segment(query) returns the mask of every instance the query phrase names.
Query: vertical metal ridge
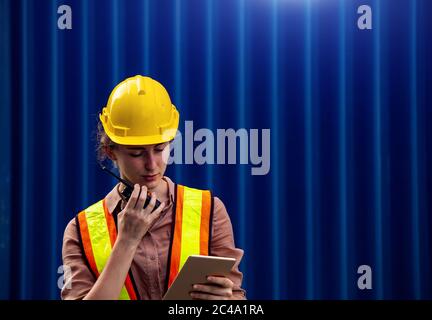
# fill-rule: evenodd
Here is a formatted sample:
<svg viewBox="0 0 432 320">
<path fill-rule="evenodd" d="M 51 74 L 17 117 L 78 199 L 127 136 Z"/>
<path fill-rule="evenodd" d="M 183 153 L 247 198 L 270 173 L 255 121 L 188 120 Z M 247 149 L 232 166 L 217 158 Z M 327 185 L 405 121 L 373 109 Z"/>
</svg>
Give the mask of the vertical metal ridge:
<svg viewBox="0 0 432 320">
<path fill-rule="evenodd" d="M 241 128 L 245 126 L 245 121 L 246 87 L 245 46 L 245 0 L 239 0 L 238 3 L 237 14 L 238 28 L 237 33 L 238 39 L 238 45 L 237 60 L 238 66 L 237 73 L 238 77 L 237 82 L 238 128 Z M 246 199 L 245 166 L 241 164 L 238 168 L 239 193 L 238 194 L 239 229 L 239 238 L 240 246 L 246 250 L 249 248 L 248 241 L 246 233 L 247 229 L 246 208 Z M 245 263 L 245 273 L 248 274 L 248 264 Z M 245 278 L 245 288 L 249 285 L 247 278 Z M 240 147 L 240 152 L 244 152 L 243 151 Z M 244 261 L 247 262 L 247 256 Z"/>
<path fill-rule="evenodd" d="M 306 164 L 305 168 L 306 190 L 306 201 L 305 205 L 306 213 L 306 223 L 305 227 L 306 243 L 306 299 L 314 299 L 315 295 L 315 291 L 314 286 L 315 282 L 314 269 L 315 261 L 314 257 L 315 245 L 315 239 L 314 234 L 315 230 L 314 225 L 314 216 L 313 212 L 314 208 L 313 181 L 313 161 L 312 146 L 313 142 L 312 113 L 312 60 L 311 49 L 312 45 L 311 14 L 311 0 L 306 0 L 305 9 L 305 93 L 305 145 L 305 158 Z"/>
<path fill-rule="evenodd" d="M 21 199 L 20 230 L 20 277 L 19 281 L 20 285 L 20 292 L 19 290 L 20 299 L 29 299 L 31 288 L 31 281 L 28 270 L 32 267 L 29 258 L 31 250 L 29 245 L 30 233 L 30 207 L 31 199 L 30 188 L 32 187 L 30 154 L 31 156 L 31 121 L 30 90 L 29 77 L 31 77 L 31 73 L 29 68 L 30 64 L 30 57 L 32 57 L 32 50 L 30 42 L 32 32 L 30 27 L 32 20 L 29 7 L 30 6 L 27 0 L 23 0 L 22 4 L 21 29 L 21 86 L 22 127 L 21 138 L 22 136 L 21 147 L 22 160 L 21 167 L 21 181 L 20 192 L 22 195 Z"/>
<path fill-rule="evenodd" d="M 339 11 L 339 192 L 340 196 L 339 207 L 339 233 L 340 243 L 339 247 L 340 253 L 340 259 L 339 263 L 340 273 L 340 299 L 348 299 L 347 268 L 347 183 L 347 160 L 346 147 L 347 143 L 346 136 L 346 110 L 347 106 L 346 91 L 346 34 L 345 29 L 346 25 L 345 12 L 345 0 L 340 0 L 339 3 L 340 6 Z"/>
<path fill-rule="evenodd" d="M 373 144 L 374 166 L 374 181 L 373 188 L 375 197 L 374 200 L 375 224 L 375 261 L 376 265 L 374 273 L 374 277 L 378 283 L 376 287 L 376 298 L 381 299 L 383 298 L 383 281 L 382 277 L 383 273 L 382 269 L 383 259 L 382 214 L 382 159 L 381 155 L 382 151 L 381 134 L 381 112 L 382 114 L 381 105 L 381 45 L 380 0 L 375 1 L 374 20 L 374 77 L 374 121 Z"/>
<path fill-rule="evenodd" d="M 412 270 L 413 296 L 417 299 L 421 299 L 421 281 L 420 252 L 420 238 L 419 215 L 419 195 L 418 152 L 418 133 L 417 129 L 418 119 L 417 82 L 417 18 L 417 0 L 412 0 L 410 8 L 410 77 L 410 109 L 411 113 L 410 117 L 411 163 L 411 206 L 412 240 Z"/>
<path fill-rule="evenodd" d="M 0 144 L 3 148 L 0 148 L 0 154 L 2 161 L 0 164 L 0 193 L 2 196 L 0 199 L 0 225 L 0 274 L 5 275 L 0 283 L 0 299 L 8 299 L 11 285 L 10 273 L 11 231 L 11 180 L 11 127 L 10 123 L 11 119 L 11 59 L 10 46 L 4 44 L 9 44 L 11 39 L 10 32 L 10 2 L 1 0 L 0 5 L 0 67 L 3 72 L 0 73 L 0 97 L 2 97 L 2 106 L 0 109 Z"/>
<path fill-rule="evenodd" d="M 89 89 L 88 91 L 89 83 L 89 65 L 88 60 L 89 52 L 88 48 L 89 44 L 88 37 L 89 30 L 88 21 L 89 20 L 88 13 L 88 2 L 86 1 L 81 3 L 82 30 L 81 35 L 81 72 L 82 76 L 81 81 L 81 118 L 82 128 L 81 132 L 82 136 L 81 149 L 81 164 L 82 169 L 81 176 L 81 207 L 84 208 L 89 204 L 89 164 L 91 163 L 89 157 L 89 142 L 90 138 L 89 129 L 89 102 L 88 104 L 89 96 Z"/>
<path fill-rule="evenodd" d="M 213 0 L 207 0 L 206 5 L 206 34 L 207 38 L 206 45 L 207 49 L 206 62 L 206 116 L 207 128 L 213 129 L 214 105 L 213 101 L 214 97 L 214 60 L 213 51 L 214 47 L 213 24 L 213 8 L 212 6 Z M 206 172 L 207 176 L 207 183 L 209 187 L 213 186 L 213 182 L 214 176 L 213 165 L 209 165 L 211 166 L 207 166 Z M 214 150 L 211 150 L 213 156 L 214 158 Z"/>
<path fill-rule="evenodd" d="M 112 18 L 112 71 L 113 85 L 117 85 L 117 82 L 119 82 L 120 55 L 119 53 L 120 49 L 119 42 L 119 7 L 118 0 L 112 0 L 112 12 L 111 10 Z"/>
<path fill-rule="evenodd" d="M 51 99 L 50 103 L 51 121 L 50 125 L 51 127 L 51 148 L 50 161 L 51 165 L 50 172 L 51 179 L 50 184 L 50 233 L 51 241 L 50 245 L 51 249 L 50 256 L 50 295 L 53 300 L 57 294 L 57 283 L 56 279 L 57 275 L 57 258 L 59 253 L 58 248 L 58 211 L 59 213 L 58 201 L 59 179 L 58 181 L 59 145 L 58 137 L 59 135 L 59 111 L 59 104 L 58 93 L 59 89 L 58 82 L 58 40 L 57 31 L 58 33 L 57 20 L 58 16 L 57 11 L 57 1 L 52 1 L 51 14 L 52 17 L 50 26 L 51 30 L 51 62 Z"/>
<path fill-rule="evenodd" d="M 111 83 L 113 89 L 120 82 L 119 75 L 119 49 L 120 51 L 119 42 L 119 9 L 118 0 L 111 0 L 111 16 L 112 22 L 111 31 L 112 35 L 111 58 Z M 110 177 L 112 185 L 116 185 L 118 182 L 114 177 Z"/>
<path fill-rule="evenodd" d="M 186 104 L 184 105 L 180 105 L 183 103 L 182 98 L 183 94 L 182 77 L 183 79 L 182 70 L 182 38 L 181 34 L 182 29 L 181 8 L 181 0 L 175 0 L 174 9 L 174 86 L 175 90 L 174 99 L 175 100 L 174 104 L 179 107 L 182 115 L 186 114 L 185 109 Z M 182 170 L 180 166 L 176 164 L 175 169 L 176 182 L 177 181 L 181 183 L 182 179 Z M 182 143 L 184 143 L 185 136 L 183 131 L 182 139 L 183 139 Z M 182 129 L 181 123 L 179 123 L 179 129 Z M 179 119 L 183 119 L 181 115 Z M 180 120 L 184 122 L 184 120 Z"/>
<path fill-rule="evenodd" d="M 279 112 L 279 77 L 278 66 L 279 62 L 278 49 L 278 0 L 272 0 L 271 17 L 271 103 L 272 117 L 271 119 L 273 135 L 273 148 L 279 147 L 279 121 L 280 117 Z M 272 279 L 273 283 L 273 299 L 279 300 L 281 296 L 280 275 L 280 244 L 280 233 L 279 229 L 280 221 L 280 201 L 279 192 L 280 188 L 279 173 L 279 162 L 278 157 L 273 157 L 273 172 L 276 172 L 272 179 L 272 249 L 273 275 Z"/>
<path fill-rule="evenodd" d="M 149 21 L 151 16 L 149 10 L 150 12 L 150 1 L 144 1 L 144 20 L 143 18 L 144 26 L 144 69 L 144 74 L 145 76 L 149 76 L 151 71 L 150 66 L 150 38 L 149 40 L 150 34 L 150 21 Z"/>
</svg>

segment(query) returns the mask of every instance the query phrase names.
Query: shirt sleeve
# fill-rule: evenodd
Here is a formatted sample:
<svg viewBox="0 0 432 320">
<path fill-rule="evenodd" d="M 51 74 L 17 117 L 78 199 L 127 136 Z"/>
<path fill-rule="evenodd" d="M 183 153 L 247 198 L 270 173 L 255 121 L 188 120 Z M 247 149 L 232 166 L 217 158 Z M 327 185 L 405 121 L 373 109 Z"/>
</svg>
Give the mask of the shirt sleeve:
<svg viewBox="0 0 432 320">
<path fill-rule="evenodd" d="M 225 257 L 235 258 L 236 262 L 228 278 L 234 283 L 233 294 L 235 299 L 246 299 L 246 292 L 241 287 L 243 276 L 239 269 L 239 265 L 244 254 L 243 250 L 235 247 L 232 224 L 224 204 L 218 197 L 214 197 L 214 208 L 212 226 L 212 235 L 210 247 L 211 255 Z"/>
<path fill-rule="evenodd" d="M 76 223 L 75 219 L 72 219 L 67 226 L 64 233 L 62 252 L 63 265 L 64 269 L 70 270 L 70 277 L 68 277 L 66 271 L 64 275 L 64 285 L 61 291 L 61 298 L 64 300 L 76 300 L 83 299 L 93 286 L 96 280 L 92 272 L 87 265 L 83 251 L 80 242 Z"/>
</svg>

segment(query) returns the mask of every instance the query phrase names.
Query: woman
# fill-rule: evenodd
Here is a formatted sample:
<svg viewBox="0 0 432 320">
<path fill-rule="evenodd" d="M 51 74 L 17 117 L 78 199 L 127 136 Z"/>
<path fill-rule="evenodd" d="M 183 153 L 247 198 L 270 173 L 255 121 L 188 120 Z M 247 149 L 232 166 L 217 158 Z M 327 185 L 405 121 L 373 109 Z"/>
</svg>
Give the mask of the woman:
<svg viewBox="0 0 432 320">
<path fill-rule="evenodd" d="M 178 185 L 164 175 L 170 150 L 170 143 L 174 138 L 178 129 L 179 115 L 164 87 L 158 82 L 148 77 L 136 76 L 125 80 L 115 87 L 100 117 L 98 140 L 99 155 L 110 159 L 118 169 L 122 178 L 135 186 L 129 200 L 122 194 L 126 186 L 122 183 L 117 184 L 103 199 L 79 213 L 67 226 L 64 234 L 62 255 L 64 265 L 71 268 L 72 273 L 61 292 L 62 299 L 161 299 L 183 265 L 188 255 L 195 254 L 234 257 L 237 261 L 228 277 L 208 277 L 208 284 L 195 284 L 190 294 L 193 299 L 245 299 L 245 291 L 241 289 L 242 273 L 237 269 L 244 252 L 240 249 L 235 248 L 231 223 L 224 205 L 220 199 L 211 196 L 211 192 Z M 144 208 L 147 195 L 151 195 L 151 202 Z M 156 199 L 161 203 L 156 209 Z"/>
</svg>

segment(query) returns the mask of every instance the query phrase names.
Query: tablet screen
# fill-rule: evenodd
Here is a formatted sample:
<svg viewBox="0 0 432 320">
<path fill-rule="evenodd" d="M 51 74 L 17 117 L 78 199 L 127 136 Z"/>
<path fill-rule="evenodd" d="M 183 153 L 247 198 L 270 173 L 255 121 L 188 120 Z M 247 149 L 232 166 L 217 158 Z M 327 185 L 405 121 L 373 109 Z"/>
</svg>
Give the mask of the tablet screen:
<svg viewBox="0 0 432 320">
<path fill-rule="evenodd" d="M 219 257 L 213 256 L 190 255 L 188 258 L 172 284 L 163 298 L 163 300 L 192 300 L 192 298 L 189 294 L 190 291 L 193 291 L 192 286 L 195 284 L 203 284 L 207 283 L 207 276 L 213 275 L 216 276 L 228 276 L 236 261 L 234 258 Z"/>
</svg>

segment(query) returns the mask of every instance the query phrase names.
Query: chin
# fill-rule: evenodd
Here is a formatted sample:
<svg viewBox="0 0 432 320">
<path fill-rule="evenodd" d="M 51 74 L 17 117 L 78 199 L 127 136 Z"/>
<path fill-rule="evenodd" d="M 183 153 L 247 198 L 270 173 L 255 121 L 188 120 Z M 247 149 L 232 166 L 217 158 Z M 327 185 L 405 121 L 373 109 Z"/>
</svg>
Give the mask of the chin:
<svg viewBox="0 0 432 320">
<path fill-rule="evenodd" d="M 162 179 L 158 176 L 154 181 L 146 181 L 145 177 L 140 180 L 140 185 L 145 185 L 148 189 L 152 189 L 157 187 L 159 184 L 161 180 Z"/>
</svg>

